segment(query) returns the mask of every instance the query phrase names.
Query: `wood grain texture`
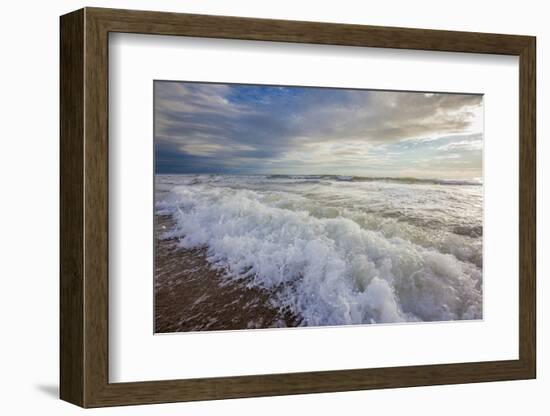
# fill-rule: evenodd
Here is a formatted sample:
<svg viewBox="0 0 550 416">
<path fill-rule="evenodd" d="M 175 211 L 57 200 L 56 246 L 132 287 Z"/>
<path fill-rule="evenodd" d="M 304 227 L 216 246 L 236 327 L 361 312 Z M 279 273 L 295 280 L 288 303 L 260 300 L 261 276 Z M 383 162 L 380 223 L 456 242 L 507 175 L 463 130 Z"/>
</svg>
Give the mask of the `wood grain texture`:
<svg viewBox="0 0 550 416">
<path fill-rule="evenodd" d="M 84 260 L 85 317 L 84 328 L 86 337 L 85 344 L 85 407 L 96 401 L 108 379 L 108 205 L 108 33 L 100 28 L 100 22 L 85 11 L 85 42 L 86 48 L 84 54 L 86 65 L 84 69 L 85 93 L 84 157 L 85 161 L 84 184 L 86 191 L 84 197 L 84 212 L 85 251 Z"/>
<path fill-rule="evenodd" d="M 87 8 L 61 17 L 61 398 L 84 407 L 89 407 L 312 393 L 535 378 L 536 373 L 535 294 L 536 205 L 535 182 L 535 37 L 522 36 L 286 21 L 107 9 Z M 108 51 L 108 32 L 117 32 L 287 42 L 514 55 L 520 56 L 520 268 L 519 273 L 520 297 L 519 360 L 299 373 L 128 383 L 109 383 L 108 376 Z"/>
<path fill-rule="evenodd" d="M 79 405 L 84 405 L 83 378 L 85 373 L 83 357 L 84 341 L 84 322 L 83 305 L 84 301 L 83 276 L 84 231 L 83 226 L 83 197 L 84 193 L 83 182 L 84 160 L 83 156 L 84 108 L 84 80 L 83 76 L 84 62 L 84 11 L 78 11 L 61 19 L 60 26 L 61 35 L 60 40 L 60 398 Z"/>
<path fill-rule="evenodd" d="M 429 50 L 498 54 L 518 54 L 529 42 L 530 37 L 524 36 L 435 30 L 415 29 L 345 24 L 333 24 L 313 22 L 202 15 L 92 8 L 85 9 L 108 31 L 117 32 L 216 38 L 236 39 L 337 45 Z"/>
<path fill-rule="evenodd" d="M 519 145 L 520 161 L 519 195 L 520 195 L 519 218 L 519 280 L 520 288 L 519 293 L 520 315 L 519 319 L 520 351 L 520 359 L 528 369 L 532 378 L 536 378 L 536 41 L 533 37 L 528 45 L 523 49 L 520 55 L 520 101 L 519 105 L 520 125 L 520 141 Z"/>
</svg>

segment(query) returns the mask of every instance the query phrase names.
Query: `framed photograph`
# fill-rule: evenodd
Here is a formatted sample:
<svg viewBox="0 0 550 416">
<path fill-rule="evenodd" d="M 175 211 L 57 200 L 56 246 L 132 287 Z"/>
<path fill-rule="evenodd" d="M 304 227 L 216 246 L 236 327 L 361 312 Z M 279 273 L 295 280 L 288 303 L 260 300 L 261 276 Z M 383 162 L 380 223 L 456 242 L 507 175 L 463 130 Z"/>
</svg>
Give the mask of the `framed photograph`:
<svg viewBox="0 0 550 416">
<path fill-rule="evenodd" d="M 61 16 L 61 215 L 60 398 L 83 407 L 92 407 L 526 379 L 536 378 L 535 287 L 536 218 L 535 131 L 535 37 L 522 36 L 90 8 Z"/>
</svg>

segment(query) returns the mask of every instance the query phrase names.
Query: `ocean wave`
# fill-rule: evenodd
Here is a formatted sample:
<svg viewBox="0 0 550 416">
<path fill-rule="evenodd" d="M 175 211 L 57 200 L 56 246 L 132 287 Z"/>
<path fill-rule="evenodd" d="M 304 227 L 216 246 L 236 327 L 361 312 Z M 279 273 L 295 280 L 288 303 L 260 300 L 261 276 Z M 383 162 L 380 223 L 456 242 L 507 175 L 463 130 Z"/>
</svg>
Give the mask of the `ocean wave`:
<svg viewBox="0 0 550 416">
<path fill-rule="evenodd" d="M 345 175 L 290 175 L 282 174 L 260 175 L 226 175 L 204 174 L 197 174 L 195 175 L 158 175 L 168 180 L 168 183 L 193 185 L 197 184 L 214 183 L 233 183 L 237 184 L 247 180 L 256 181 L 264 179 L 271 183 L 275 180 L 279 180 L 283 183 L 313 183 L 322 181 L 347 182 L 377 182 L 390 183 L 411 184 L 409 185 L 419 184 L 467 186 L 482 186 L 482 178 L 467 179 L 431 179 L 408 177 L 372 177 Z"/>
<path fill-rule="evenodd" d="M 291 209 L 269 202 L 261 193 L 244 189 L 237 190 L 221 187 L 184 185 L 173 187 L 171 192 L 157 204 L 157 213 L 172 215 L 177 225 L 165 237 L 179 238 L 181 247 L 188 248 L 203 247 L 207 249 L 208 259 L 212 266 L 224 271 L 227 279 L 238 280 L 273 292 L 274 301 L 278 307 L 288 308 L 303 319 L 302 324 L 307 326 L 424 321 L 440 321 L 464 319 L 480 319 L 482 315 L 481 269 L 473 263 L 461 260 L 458 256 L 421 245 L 401 236 L 364 228 L 353 219 L 340 216 L 325 218 L 312 215 L 307 210 Z"/>
<path fill-rule="evenodd" d="M 266 177 L 268 178 L 289 179 L 316 180 L 320 179 L 347 182 L 390 182 L 412 184 L 432 184 L 441 185 L 474 186 L 479 186 L 483 184 L 480 178 L 467 180 L 463 179 L 430 179 L 410 177 L 370 177 L 360 176 L 338 175 L 270 175 Z"/>
</svg>

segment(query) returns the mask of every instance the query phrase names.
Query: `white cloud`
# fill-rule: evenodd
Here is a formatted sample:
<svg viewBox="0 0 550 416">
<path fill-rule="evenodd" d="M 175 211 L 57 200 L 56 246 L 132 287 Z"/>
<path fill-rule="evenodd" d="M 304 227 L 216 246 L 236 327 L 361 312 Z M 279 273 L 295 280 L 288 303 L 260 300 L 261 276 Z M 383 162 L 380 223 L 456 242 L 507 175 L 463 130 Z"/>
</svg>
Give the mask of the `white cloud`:
<svg viewBox="0 0 550 416">
<path fill-rule="evenodd" d="M 228 171 L 264 172 L 269 169 L 290 172 L 343 173 L 347 170 L 372 174 L 374 168 L 396 176 L 413 166 L 418 169 L 418 160 L 424 159 L 454 162 L 464 159 L 469 164 L 481 170 L 481 157 L 482 96 L 475 95 L 331 89 L 323 88 L 269 87 L 156 81 L 155 86 L 155 143 L 159 169 L 170 171 Z"/>
<path fill-rule="evenodd" d="M 482 140 L 474 140 L 470 141 L 462 140 L 464 141 L 453 142 L 447 143 L 437 148 L 439 150 L 447 151 L 452 150 L 456 151 L 459 150 L 480 150 L 483 148 L 483 144 Z"/>
</svg>

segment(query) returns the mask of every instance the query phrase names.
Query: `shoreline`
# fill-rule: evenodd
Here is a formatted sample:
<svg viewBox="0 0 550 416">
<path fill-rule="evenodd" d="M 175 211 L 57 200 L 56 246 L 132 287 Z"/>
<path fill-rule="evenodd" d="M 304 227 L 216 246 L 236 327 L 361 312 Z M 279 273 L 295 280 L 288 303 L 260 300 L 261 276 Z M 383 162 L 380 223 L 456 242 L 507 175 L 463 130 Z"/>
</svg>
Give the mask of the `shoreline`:
<svg viewBox="0 0 550 416">
<path fill-rule="evenodd" d="M 154 302 L 155 314 L 155 333 L 162 333 L 270 328 L 294 327 L 299 326 L 300 319 L 287 310 L 283 311 L 269 304 L 272 293 L 256 287 L 248 287 L 245 281 L 235 282 L 224 279 L 222 271 L 213 269 L 206 259 L 206 248 L 186 249 L 177 247 L 177 239 L 161 239 L 162 233 L 174 226 L 174 222 L 170 216 L 155 214 Z"/>
</svg>

